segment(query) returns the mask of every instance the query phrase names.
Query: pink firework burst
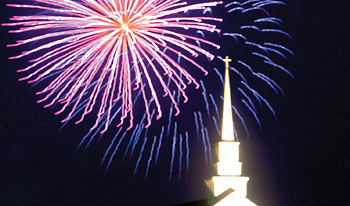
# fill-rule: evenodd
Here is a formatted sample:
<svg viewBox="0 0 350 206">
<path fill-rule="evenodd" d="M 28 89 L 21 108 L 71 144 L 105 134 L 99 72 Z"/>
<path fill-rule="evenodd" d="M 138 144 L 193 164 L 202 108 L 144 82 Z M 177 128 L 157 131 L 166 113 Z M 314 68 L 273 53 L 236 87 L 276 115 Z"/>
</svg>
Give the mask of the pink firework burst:
<svg viewBox="0 0 350 206">
<path fill-rule="evenodd" d="M 84 104 L 80 118 L 76 123 L 82 122 L 87 114 L 91 113 L 95 107 L 98 111 L 95 124 L 91 129 L 96 128 L 104 114 L 106 115 L 105 126 L 101 133 L 107 131 L 114 101 L 121 101 L 121 109 L 120 126 L 128 116 L 131 128 L 133 124 L 133 90 L 141 90 L 148 119 L 147 127 L 151 124 L 149 108 L 149 104 L 154 102 L 157 109 L 157 119 L 162 117 L 162 106 L 159 100 L 160 95 L 170 98 L 178 115 L 179 108 L 164 79 L 169 77 L 181 92 L 185 102 L 188 100 L 185 91 L 188 84 L 194 84 L 198 89 L 199 85 L 189 72 L 171 57 L 177 55 L 201 70 L 206 74 L 206 70 L 192 59 L 201 54 L 213 60 L 214 55 L 191 42 L 200 42 L 214 47 L 218 49 L 218 45 L 204 39 L 189 35 L 184 32 L 188 29 L 212 32 L 220 32 L 213 23 L 222 19 L 202 16 L 190 16 L 185 13 L 194 10 L 201 10 L 221 4 L 221 1 L 200 3 L 190 5 L 180 0 L 36 0 L 32 0 L 33 4 L 7 4 L 12 7 L 38 10 L 43 11 L 35 15 L 23 16 L 15 16 L 9 20 L 13 23 L 7 23 L 2 25 L 17 27 L 10 33 L 30 33 L 35 35 L 7 46 L 11 47 L 23 45 L 35 42 L 45 42 L 10 59 L 16 59 L 31 55 L 42 55 L 30 61 L 31 65 L 18 71 L 30 74 L 20 79 L 29 83 L 38 82 L 53 75 L 52 81 L 42 90 L 36 93 L 44 96 L 37 102 L 46 102 L 45 107 L 49 107 L 57 103 L 61 104 L 61 109 L 54 114 L 58 115 L 68 109 L 68 115 L 62 122 L 68 121 L 77 110 L 80 104 Z M 154 87 L 154 80 L 161 84 L 161 89 Z"/>
</svg>

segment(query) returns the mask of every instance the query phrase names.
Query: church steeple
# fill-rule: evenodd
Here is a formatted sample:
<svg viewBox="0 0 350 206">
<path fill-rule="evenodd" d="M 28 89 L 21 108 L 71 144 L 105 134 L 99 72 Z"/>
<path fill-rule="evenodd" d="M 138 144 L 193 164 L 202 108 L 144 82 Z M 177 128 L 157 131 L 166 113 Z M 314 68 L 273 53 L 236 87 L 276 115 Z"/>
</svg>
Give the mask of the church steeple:
<svg viewBox="0 0 350 206">
<path fill-rule="evenodd" d="M 229 64 L 232 60 L 228 58 L 228 56 L 226 56 L 226 57 L 223 61 L 225 62 L 225 77 L 224 94 L 223 109 L 222 128 L 222 132 L 221 139 L 223 140 L 227 140 L 231 141 L 235 140 L 232 113 L 230 85 L 229 72 Z"/>
<path fill-rule="evenodd" d="M 215 206 L 231 206 L 235 205 L 240 206 L 257 206 L 247 198 L 247 182 L 249 181 L 249 177 L 242 176 L 242 164 L 239 160 L 239 142 L 235 141 L 233 121 L 232 114 L 232 110 L 229 75 L 229 64 L 230 60 L 227 56 L 223 61 L 225 62 L 225 74 L 224 97 L 223 110 L 222 133 L 221 140 L 217 145 L 217 151 L 218 161 L 215 165 L 217 172 L 217 176 L 213 176 L 210 180 L 206 181 L 207 185 L 213 192 L 216 198 L 220 197 L 228 191 L 232 192 L 215 204 Z"/>
</svg>

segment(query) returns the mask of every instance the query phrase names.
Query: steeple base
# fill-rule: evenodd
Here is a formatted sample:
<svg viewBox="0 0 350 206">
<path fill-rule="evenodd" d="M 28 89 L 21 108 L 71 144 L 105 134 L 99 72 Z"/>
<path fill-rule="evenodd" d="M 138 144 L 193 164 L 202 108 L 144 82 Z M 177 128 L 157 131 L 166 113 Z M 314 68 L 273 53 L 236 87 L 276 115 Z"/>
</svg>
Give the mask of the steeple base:
<svg viewBox="0 0 350 206">
<path fill-rule="evenodd" d="M 217 197 L 229 189 L 232 188 L 234 191 L 223 199 L 215 204 L 215 206 L 257 206 L 247 198 L 247 182 L 249 181 L 249 177 L 241 176 L 242 172 L 242 164 L 239 160 L 239 147 L 240 143 L 235 141 L 219 141 L 217 148 L 217 152 L 219 161 L 214 165 L 217 170 L 217 176 L 213 176 L 212 179 L 206 181 L 207 186 L 213 193 L 215 197 Z"/>
</svg>

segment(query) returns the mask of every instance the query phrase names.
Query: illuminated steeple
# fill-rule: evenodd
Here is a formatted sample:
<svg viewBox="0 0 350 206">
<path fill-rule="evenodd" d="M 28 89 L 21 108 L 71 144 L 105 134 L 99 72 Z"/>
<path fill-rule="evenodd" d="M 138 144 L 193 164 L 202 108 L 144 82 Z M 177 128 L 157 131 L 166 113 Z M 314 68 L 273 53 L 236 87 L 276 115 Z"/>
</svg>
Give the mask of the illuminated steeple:
<svg viewBox="0 0 350 206">
<path fill-rule="evenodd" d="M 225 78 L 224 95 L 223 112 L 222 133 L 221 137 L 222 141 L 219 142 L 217 146 L 217 151 L 218 161 L 215 165 L 217 172 L 217 176 L 213 176 L 210 180 L 206 181 L 207 185 L 213 192 L 215 197 L 221 196 L 231 190 L 232 193 L 229 194 L 215 204 L 215 206 L 257 206 L 247 198 L 247 182 L 249 181 L 249 177 L 242 176 L 242 164 L 239 160 L 239 142 L 235 141 L 231 101 L 229 74 L 229 63 L 232 60 L 227 57 L 223 60 L 225 63 Z"/>
<path fill-rule="evenodd" d="M 222 122 L 222 132 L 221 139 L 224 140 L 235 140 L 234 133 L 233 121 L 232 116 L 231 95 L 230 88 L 229 69 L 229 64 L 232 60 L 227 57 L 224 59 L 225 65 L 225 76 L 224 95 L 223 115 Z"/>
</svg>

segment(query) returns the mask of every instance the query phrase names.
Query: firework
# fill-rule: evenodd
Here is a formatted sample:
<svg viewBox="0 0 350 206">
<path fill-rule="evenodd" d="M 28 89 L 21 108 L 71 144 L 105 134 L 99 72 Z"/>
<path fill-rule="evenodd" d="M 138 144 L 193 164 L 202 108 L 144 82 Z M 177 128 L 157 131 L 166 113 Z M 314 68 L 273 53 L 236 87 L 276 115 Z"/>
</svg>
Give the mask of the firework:
<svg viewBox="0 0 350 206">
<path fill-rule="evenodd" d="M 150 1 L 66 0 L 57 2 L 46 0 L 32 0 L 38 4 L 28 5 L 12 5 L 8 6 L 47 11 L 34 16 L 12 17 L 13 23 L 8 23 L 3 25 L 21 27 L 12 33 L 42 32 L 35 37 L 19 41 L 11 46 L 18 46 L 35 42 L 46 42 L 14 58 L 19 58 L 31 55 L 46 53 L 40 57 L 30 61 L 32 65 L 19 71 L 30 73 L 21 79 L 36 84 L 43 84 L 49 81 L 49 85 L 38 94 L 45 95 L 40 102 L 49 101 L 46 107 L 59 103 L 64 106 L 57 114 L 70 110 L 63 126 L 77 117 L 79 122 L 96 107 L 98 111 L 95 124 L 83 138 L 78 148 L 87 148 L 98 136 L 102 137 L 112 123 L 118 121 L 119 126 L 129 116 L 131 124 L 120 126 L 118 132 L 111 130 L 112 138 L 104 138 L 109 145 L 100 164 L 110 168 L 113 159 L 120 157 L 120 162 L 134 156 L 136 166 L 133 171 L 136 175 L 144 164 L 146 176 L 160 159 L 166 159 L 170 162 L 169 181 L 173 178 L 176 170 L 180 178 L 184 164 L 188 173 L 190 165 L 191 151 L 201 149 L 207 163 L 211 161 L 211 147 L 219 136 L 220 108 L 222 101 L 220 86 L 224 84 L 223 77 L 224 66 L 220 56 L 216 56 L 217 67 L 206 69 L 194 61 L 196 56 L 201 55 L 213 59 L 214 55 L 204 49 L 205 44 L 216 49 L 220 46 L 205 40 L 207 33 L 219 31 L 214 24 L 222 20 L 215 17 L 216 13 L 209 8 L 222 2 L 214 2 L 189 5 L 181 1 Z M 285 60 L 294 53 L 280 42 L 291 37 L 281 29 L 282 20 L 269 13 L 270 8 L 285 4 L 281 1 L 265 0 L 238 0 L 224 5 L 225 15 L 224 20 L 236 20 L 225 24 L 233 27 L 224 27 L 221 38 L 222 46 L 230 49 L 224 55 L 229 55 L 233 60 L 230 69 L 233 88 L 233 108 L 236 124 L 250 136 L 245 122 L 252 118 L 261 127 L 258 111 L 263 105 L 275 115 L 264 89 L 256 86 L 255 82 L 261 82 L 271 88 L 274 92 L 284 94 L 282 89 L 266 70 L 278 70 L 293 76 L 284 66 Z M 189 113 L 179 113 L 179 107 L 186 109 L 192 105 L 181 104 L 180 99 L 187 100 L 185 91 L 187 84 L 192 84 L 201 91 L 191 94 L 191 98 L 196 100 L 195 107 L 191 108 Z M 209 75 L 198 82 L 182 64 L 183 60 Z M 144 103 L 145 110 L 133 127 L 133 107 Z M 164 94 L 170 101 L 170 107 L 165 107 L 157 97 Z M 155 124 L 150 123 L 161 116 L 163 111 L 169 118 L 163 118 Z M 277 39 L 269 34 L 280 35 Z M 204 17 L 208 13 L 213 17 Z"/>
<path fill-rule="evenodd" d="M 100 133 L 107 131 L 110 121 L 114 102 L 120 102 L 121 113 L 119 126 L 123 125 L 125 119 L 130 118 L 129 129 L 133 127 L 133 104 L 134 90 L 140 90 L 145 107 L 147 122 L 143 127 L 149 127 L 151 123 L 150 103 L 155 104 L 158 119 L 162 117 L 162 106 L 159 99 L 160 95 L 169 97 L 175 109 L 175 115 L 180 114 L 178 103 L 173 96 L 165 80 L 169 78 L 174 85 L 178 88 L 185 102 L 189 99 L 185 92 L 187 85 L 194 84 L 196 88 L 200 86 L 190 72 L 173 59 L 175 55 L 185 60 L 207 74 L 206 70 L 200 65 L 194 61 L 194 57 L 201 55 L 214 60 L 214 55 L 193 43 L 200 42 L 219 49 L 219 45 L 198 37 L 186 34 L 186 30 L 192 30 L 208 32 L 219 32 L 214 23 L 222 20 L 218 18 L 185 15 L 187 12 L 205 9 L 223 3 L 218 1 L 192 4 L 178 0 L 152 0 L 148 1 L 134 0 L 32 0 L 33 4 L 7 4 L 11 7 L 39 10 L 43 11 L 35 15 L 25 16 L 15 16 L 10 19 L 14 23 L 5 23 L 4 26 L 18 27 L 10 33 L 32 33 L 36 35 L 7 46 L 11 47 L 25 45 L 38 41 L 40 45 L 9 59 L 16 59 L 31 55 L 42 55 L 36 59 L 30 60 L 31 65 L 18 71 L 30 73 L 19 81 L 37 82 L 54 75 L 47 87 L 36 93 L 43 96 L 38 102 L 46 102 L 45 107 L 50 107 L 57 103 L 61 104 L 61 109 L 54 113 L 57 115 L 67 111 L 68 115 L 61 122 L 66 122 L 74 116 L 77 110 L 81 111 L 80 119 L 75 124 L 82 122 L 87 115 L 97 108 L 95 125 L 90 129 L 96 129 L 104 117 L 104 127 Z M 156 80 L 161 88 L 154 87 Z"/>
<path fill-rule="evenodd" d="M 236 130 L 236 137 L 249 136 L 248 127 L 246 122 L 252 119 L 254 123 L 255 121 L 260 129 L 262 127 L 259 113 L 264 107 L 271 112 L 272 116 L 276 117 L 275 112 L 270 102 L 269 89 L 278 94 L 284 95 L 284 92 L 278 84 L 277 80 L 270 76 L 272 74 L 281 76 L 285 75 L 294 77 L 285 67 L 286 61 L 289 57 L 294 55 L 292 51 L 282 44 L 289 41 L 290 35 L 282 30 L 282 20 L 269 13 L 272 8 L 278 8 L 285 3 L 278 1 L 268 1 L 264 0 L 248 1 L 243 0 L 225 4 L 224 6 L 227 13 L 223 21 L 235 19 L 237 21 L 230 21 L 229 26 L 222 29 L 222 47 L 229 48 L 229 52 L 224 54 L 230 56 L 233 60 L 230 65 L 230 74 L 232 82 L 233 108 Z M 188 171 L 188 164 L 190 157 L 191 151 L 195 151 L 202 150 L 203 159 L 207 164 L 211 164 L 212 143 L 219 141 L 220 133 L 219 124 L 222 120 L 221 113 L 219 108 L 222 104 L 222 94 L 224 82 L 223 75 L 224 69 L 224 64 L 221 57 L 217 55 L 217 68 L 212 68 L 209 72 L 209 77 L 205 77 L 200 80 L 201 91 L 191 97 L 196 99 L 196 104 L 201 106 L 191 108 L 192 114 L 181 114 L 177 117 L 169 116 L 168 122 L 164 123 L 167 136 L 172 138 L 164 139 L 163 144 L 163 154 L 171 152 L 167 157 L 170 162 L 169 180 L 174 177 L 174 173 L 179 172 L 178 177 L 183 175 L 183 165 L 187 164 L 186 171 Z M 186 136 L 186 150 L 184 151 L 182 140 Z M 175 96 L 179 95 L 181 91 L 173 91 Z M 156 130 L 159 133 L 154 135 L 162 136 L 164 131 L 161 132 Z M 152 149 L 151 143 L 147 146 Z M 183 119 L 191 119 L 188 121 L 183 121 Z M 221 90 L 217 85 L 222 85 Z M 145 132 L 145 137 L 150 134 Z M 265 83 L 266 87 L 262 87 Z M 180 105 L 185 107 L 188 105 Z"/>
</svg>

